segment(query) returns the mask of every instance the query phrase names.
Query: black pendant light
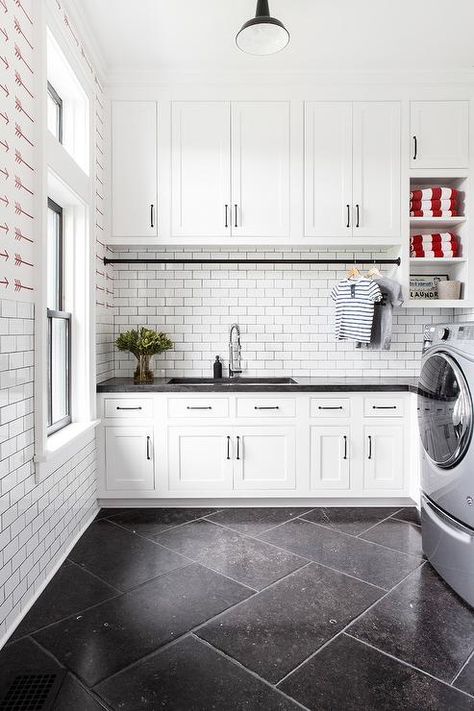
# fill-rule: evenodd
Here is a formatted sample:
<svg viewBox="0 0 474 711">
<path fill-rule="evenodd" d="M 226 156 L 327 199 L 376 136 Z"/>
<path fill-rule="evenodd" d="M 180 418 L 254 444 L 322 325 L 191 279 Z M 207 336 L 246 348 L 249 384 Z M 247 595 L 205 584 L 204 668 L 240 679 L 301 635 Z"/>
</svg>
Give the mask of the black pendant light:
<svg viewBox="0 0 474 711">
<path fill-rule="evenodd" d="M 284 26 L 282 22 L 270 16 L 268 0 L 257 0 L 256 16 L 244 24 L 236 36 L 236 43 L 238 48 L 244 52 L 255 55 L 266 55 L 273 54 L 282 50 L 288 45 L 290 38 L 289 32 Z"/>
</svg>

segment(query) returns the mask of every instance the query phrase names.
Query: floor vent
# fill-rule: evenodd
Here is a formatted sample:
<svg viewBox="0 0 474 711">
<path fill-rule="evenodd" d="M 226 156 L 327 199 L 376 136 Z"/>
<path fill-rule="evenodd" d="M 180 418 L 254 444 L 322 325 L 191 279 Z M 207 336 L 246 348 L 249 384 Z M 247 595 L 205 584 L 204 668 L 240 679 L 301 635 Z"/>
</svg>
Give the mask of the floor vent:
<svg viewBox="0 0 474 711">
<path fill-rule="evenodd" d="M 50 674 L 28 674 L 18 675 L 13 681 L 5 696 L 0 702 L 0 711 L 49 711 L 57 695 L 65 675 L 65 673 L 52 673 Z"/>
</svg>

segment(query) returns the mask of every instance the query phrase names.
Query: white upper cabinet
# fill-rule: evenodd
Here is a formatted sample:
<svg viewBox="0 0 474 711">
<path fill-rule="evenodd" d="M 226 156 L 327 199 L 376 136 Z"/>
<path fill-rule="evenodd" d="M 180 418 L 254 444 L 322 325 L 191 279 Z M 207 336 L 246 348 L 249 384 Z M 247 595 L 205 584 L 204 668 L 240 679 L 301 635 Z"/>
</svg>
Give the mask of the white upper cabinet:
<svg viewBox="0 0 474 711">
<path fill-rule="evenodd" d="M 288 237 L 290 228 L 289 219 L 290 161 L 290 103 L 285 101 L 271 102 L 260 102 L 236 102 L 232 104 L 232 235 L 238 237 Z"/>
<path fill-rule="evenodd" d="M 396 102 L 356 102 L 353 106 L 353 212 L 352 219 L 354 237 L 395 237 L 400 235 L 401 192 L 401 165 L 400 104 Z"/>
<path fill-rule="evenodd" d="M 127 238 L 131 239 L 156 237 L 158 233 L 157 221 L 157 107 L 154 101 L 113 101 L 112 106 L 112 159 L 111 163 L 112 183 L 112 221 L 112 240 Z"/>
<path fill-rule="evenodd" d="M 238 238 L 289 237 L 290 102 L 184 102 L 172 103 L 172 237 L 226 238 L 232 236 Z"/>
<path fill-rule="evenodd" d="M 321 238 L 361 237 L 397 237 L 400 233 L 400 165 L 400 102 L 310 102 L 306 104 L 305 119 L 305 236 Z"/>
<path fill-rule="evenodd" d="M 307 102 L 305 114 L 305 232 L 306 236 L 327 237 L 338 237 L 352 234 L 352 102 Z"/>
<path fill-rule="evenodd" d="M 410 166 L 414 168 L 453 169 L 469 167 L 469 101 L 415 101 L 410 104 L 411 151 Z"/>
<path fill-rule="evenodd" d="M 177 237 L 228 237 L 230 233 L 231 216 L 230 161 L 230 103 L 213 101 L 185 101 L 172 103 L 172 151 L 171 160 L 172 182 L 172 236 Z"/>
</svg>

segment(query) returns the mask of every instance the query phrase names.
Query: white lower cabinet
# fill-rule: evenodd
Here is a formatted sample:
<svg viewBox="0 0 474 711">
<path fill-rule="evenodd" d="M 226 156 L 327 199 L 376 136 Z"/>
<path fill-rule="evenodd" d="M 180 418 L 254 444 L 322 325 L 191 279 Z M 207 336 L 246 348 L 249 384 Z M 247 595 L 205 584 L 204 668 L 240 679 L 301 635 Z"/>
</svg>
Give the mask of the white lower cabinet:
<svg viewBox="0 0 474 711">
<path fill-rule="evenodd" d="M 351 431 L 349 426 L 330 426 L 312 426 L 310 441 L 310 483 L 311 489 L 320 490 L 351 490 L 351 461 L 350 457 Z"/>
<path fill-rule="evenodd" d="M 167 443 L 168 449 L 168 481 L 170 490 L 178 492 L 185 492 L 197 494 L 205 492 L 209 494 L 228 492 L 232 491 L 233 462 L 231 456 L 231 441 L 228 428 L 201 425 L 194 427 L 172 427 L 168 429 Z"/>
<path fill-rule="evenodd" d="M 364 488 L 371 490 L 404 489 L 405 466 L 403 426 L 391 423 L 386 425 L 365 425 L 364 430 L 365 439 L 364 456 Z"/>
<path fill-rule="evenodd" d="M 104 394 L 99 397 L 99 411 L 104 419 L 99 434 L 98 452 L 102 454 L 98 495 L 104 499 L 193 499 L 296 498 L 380 500 L 403 499 L 413 494 L 417 455 L 416 397 L 407 393 L 378 393 L 376 397 L 362 393 L 344 393 L 344 397 L 331 393 L 285 393 L 239 394 L 193 392 L 191 396 L 185 393 L 155 393 L 138 399 L 131 394 Z"/>
<path fill-rule="evenodd" d="M 234 488 L 240 490 L 261 490 L 294 489 L 296 485 L 295 434 L 295 427 L 284 427 L 270 426 L 266 427 L 240 428 L 235 432 Z"/>
<path fill-rule="evenodd" d="M 155 487 L 154 474 L 153 434 L 152 428 L 144 427 L 107 427 L 105 431 L 105 487 L 107 491 L 120 492 L 135 492 L 139 493 L 153 491 Z"/>
</svg>

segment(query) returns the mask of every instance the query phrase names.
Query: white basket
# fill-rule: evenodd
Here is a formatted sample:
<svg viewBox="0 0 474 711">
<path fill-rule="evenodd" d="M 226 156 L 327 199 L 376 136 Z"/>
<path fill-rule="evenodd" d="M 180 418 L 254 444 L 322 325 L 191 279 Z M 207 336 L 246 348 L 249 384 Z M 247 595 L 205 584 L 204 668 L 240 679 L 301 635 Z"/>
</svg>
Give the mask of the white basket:
<svg viewBox="0 0 474 711">
<path fill-rule="evenodd" d="M 445 281 L 439 281 L 437 286 L 438 294 L 438 299 L 455 300 L 460 299 L 461 293 L 461 282 L 455 280 L 451 281 L 447 280 Z"/>
</svg>

